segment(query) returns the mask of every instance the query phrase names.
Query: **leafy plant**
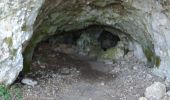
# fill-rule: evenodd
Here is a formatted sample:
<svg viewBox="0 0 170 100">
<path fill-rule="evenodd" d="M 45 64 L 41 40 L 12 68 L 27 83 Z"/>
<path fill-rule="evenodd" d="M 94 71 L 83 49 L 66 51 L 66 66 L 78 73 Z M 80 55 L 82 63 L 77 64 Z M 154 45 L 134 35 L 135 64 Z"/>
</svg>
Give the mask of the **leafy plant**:
<svg viewBox="0 0 170 100">
<path fill-rule="evenodd" d="M 5 100 L 10 100 L 11 98 L 11 96 L 8 90 L 4 85 L 0 85 L 0 96 Z"/>
<path fill-rule="evenodd" d="M 15 86 L 12 86 L 9 88 L 3 85 L 0 85 L 0 97 L 4 100 L 23 100 L 22 93 L 21 89 Z"/>
<path fill-rule="evenodd" d="M 15 86 L 13 86 L 10 88 L 10 92 L 12 100 L 23 100 L 23 96 L 22 91 L 19 87 Z"/>
</svg>

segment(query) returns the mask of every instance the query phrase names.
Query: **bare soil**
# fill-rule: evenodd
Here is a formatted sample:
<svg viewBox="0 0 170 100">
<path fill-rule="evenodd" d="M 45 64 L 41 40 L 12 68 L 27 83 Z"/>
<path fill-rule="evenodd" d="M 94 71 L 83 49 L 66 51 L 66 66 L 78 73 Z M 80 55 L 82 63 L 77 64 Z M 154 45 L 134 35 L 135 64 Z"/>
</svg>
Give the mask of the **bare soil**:
<svg viewBox="0 0 170 100">
<path fill-rule="evenodd" d="M 37 49 L 35 53 L 31 68 L 32 71 L 26 76 L 32 79 L 38 81 L 38 85 L 33 87 L 25 85 L 22 88 L 24 96 L 24 100 L 138 100 L 138 98 L 144 95 L 145 88 L 150 85 L 155 81 L 164 81 L 159 78 L 151 74 L 150 69 L 144 63 L 140 62 L 133 56 L 133 52 L 129 52 L 125 57 L 117 61 L 113 64 L 107 64 L 90 59 L 87 57 L 80 56 L 74 53 L 73 47 L 69 46 L 62 46 L 65 48 L 58 48 L 58 45 L 54 46 L 48 45 L 50 44 L 42 43 Z M 63 51 L 68 50 L 70 51 Z"/>
</svg>

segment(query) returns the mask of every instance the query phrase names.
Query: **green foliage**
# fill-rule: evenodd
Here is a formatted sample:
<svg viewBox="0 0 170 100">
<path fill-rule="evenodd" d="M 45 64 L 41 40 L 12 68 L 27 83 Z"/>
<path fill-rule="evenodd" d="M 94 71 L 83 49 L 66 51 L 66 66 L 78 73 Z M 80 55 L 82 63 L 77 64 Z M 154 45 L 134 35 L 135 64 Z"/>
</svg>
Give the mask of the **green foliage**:
<svg viewBox="0 0 170 100">
<path fill-rule="evenodd" d="M 17 87 L 14 86 L 10 88 L 5 87 L 7 86 L 1 85 L 0 86 L 0 97 L 4 100 L 23 100 L 22 93 L 21 89 Z"/>
<path fill-rule="evenodd" d="M 11 97 L 15 100 L 23 100 L 23 96 L 22 91 L 19 87 L 15 86 L 11 87 L 10 91 Z"/>
<path fill-rule="evenodd" d="M 4 100 L 10 100 L 11 98 L 11 96 L 8 90 L 5 86 L 1 85 L 0 86 L 0 95 L 3 99 Z"/>
</svg>

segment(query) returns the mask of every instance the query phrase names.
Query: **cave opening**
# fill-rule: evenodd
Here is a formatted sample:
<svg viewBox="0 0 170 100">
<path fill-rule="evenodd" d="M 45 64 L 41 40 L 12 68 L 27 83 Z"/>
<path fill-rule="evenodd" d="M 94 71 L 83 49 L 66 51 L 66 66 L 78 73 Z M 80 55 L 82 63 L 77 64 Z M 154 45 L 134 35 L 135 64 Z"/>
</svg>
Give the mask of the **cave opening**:
<svg viewBox="0 0 170 100">
<path fill-rule="evenodd" d="M 143 92 L 147 85 L 159 79 L 154 79 L 147 68 L 149 63 L 152 67 L 156 63 L 159 67 L 160 59 L 155 54 L 152 38 L 148 32 L 146 23 L 142 22 L 146 20 L 141 20 L 143 13 L 138 13 L 139 9 L 131 10 L 134 8 L 127 5 L 124 6 L 124 1 L 116 0 L 111 1 L 107 0 L 104 1 L 100 0 L 81 0 L 45 0 L 45 2 L 40 10 L 33 26 L 33 30 L 29 27 L 29 23 L 22 26 L 22 31 L 31 31 L 30 40 L 23 42 L 23 70 L 18 78 L 21 83 L 28 85 L 24 87 L 26 94 L 30 94 L 32 95 L 28 98 L 36 96 L 39 98 L 36 100 L 110 100 L 136 100 L 140 97 L 143 97 Z M 34 87 L 31 89 L 32 93 L 29 92 L 30 86 Z M 31 34 L 32 30 L 34 34 Z"/>
<path fill-rule="evenodd" d="M 43 49 L 47 49 L 43 46 L 47 46 L 48 49 L 50 49 L 55 52 L 73 56 L 84 58 L 91 60 L 98 61 L 102 62 L 109 61 L 113 63 L 117 59 L 123 58 L 124 55 L 129 51 L 127 47 L 128 47 L 128 44 L 124 42 L 126 41 L 127 42 L 129 41 L 124 39 L 126 38 L 120 38 L 121 34 L 117 34 L 113 32 L 110 32 L 102 27 L 104 26 L 93 25 L 83 29 L 74 31 L 64 32 L 50 36 L 44 40 L 40 43 L 38 45 L 35 50 L 36 51 L 38 51 L 41 47 L 42 51 Z M 34 53 L 33 57 L 34 59 L 34 57 L 36 53 Z M 123 39 L 125 40 L 120 40 Z"/>
<path fill-rule="evenodd" d="M 120 40 L 119 36 L 116 34 L 108 31 L 99 26 L 95 25 L 97 26 L 91 25 L 93 26 L 89 26 L 88 28 L 76 31 L 67 32 L 63 32 L 59 34 L 53 35 L 49 37 L 45 40 L 42 42 L 48 43 L 53 46 L 54 45 L 60 45 L 60 44 L 64 45 L 68 45 L 75 46 L 75 51 L 77 51 L 76 53 L 80 54 L 81 56 L 81 53 L 85 55 L 88 55 L 89 52 L 96 48 L 97 48 L 101 51 L 106 51 L 111 48 L 116 47 L 117 44 Z M 61 50 L 60 52 L 62 52 Z"/>
<path fill-rule="evenodd" d="M 102 77 L 106 79 L 111 76 L 111 78 L 115 78 L 116 74 L 110 73 L 113 69 L 113 64 L 120 60 L 124 59 L 125 55 L 130 51 L 128 47 L 128 43 L 129 41 L 125 34 L 119 33 L 119 30 L 118 32 L 114 32 L 115 29 L 111 30 L 112 28 L 106 26 L 92 25 L 88 27 L 83 29 L 66 32 L 64 32 L 50 36 L 45 39 L 38 44 L 35 49 L 34 52 L 32 60 L 30 69 L 31 74 L 29 73 L 25 76 L 32 77 L 32 73 L 36 74 L 33 76 L 39 76 L 35 73 L 40 70 L 47 70 L 51 73 L 57 73 L 63 75 L 69 75 L 75 72 L 72 70 L 77 70 L 81 74 L 80 76 L 84 79 L 91 80 L 92 77 L 93 80 L 97 80 Z"/>
<path fill-rule="evenodd" d="M 143 94 L 141 88 L 144 89 L 142 85 L 137 82 L 145 83 L 148 79 L 144 73 L 146 73 L 148 69 L 146 69 L 145 64 L 141 62 L 134 56 L 134 52 L 130 45 L 131 40 L 126 34 L 109 27 L 93 25 L 81 30 L 71 31 L 59 33 L 48 37 L 39 43 L 36 47 L 34 51 L 33 58 L 31 63 L 30 72 L 25 76 L 38 81 L 40 85 L 35 86 L 35 89 L 40 89 L 46 92 L 39 93 L 45 95 L 47 91 L 52 97 L 58 100 L 84 100 L 81 98 L 85 98 L 87 100 L 91 100 L 88 98 L 94 98 L 94 100 L 112 100 L 118 98 L 124 90 L 123 94 L 127 94 L 127 90 L 132 92 L 128 92 L 128 97 L 137 98 Z M 132 90 L 128 87 L 133 87 L 134 89 Z M 148 84 L 153 81 L 149 81 Z M 52 91 L 54 92 L 49 92 L 49 90 Z M 106 95 L 106 90 L 107 92 L 108 95 Z M 138 95 L 133 96 L 137 93 Z M 115 96 L 113 97 L 109 95 Z"/>
</svg>

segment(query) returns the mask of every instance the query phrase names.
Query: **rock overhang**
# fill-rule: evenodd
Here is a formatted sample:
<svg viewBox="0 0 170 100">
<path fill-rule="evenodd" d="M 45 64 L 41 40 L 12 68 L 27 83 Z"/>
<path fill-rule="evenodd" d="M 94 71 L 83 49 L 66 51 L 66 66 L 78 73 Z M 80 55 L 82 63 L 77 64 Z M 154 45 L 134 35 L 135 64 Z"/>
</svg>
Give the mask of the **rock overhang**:
<svg viewBox="0 0 170 100">
<path fill-rule="evenodd" d="M 49 36 L 66 31 L 76 30 L 81 29 L 94 24 L 108 26 L 125 33 L 127 37 L 132 39 L 133 48 L 139 58 L 142 59 L 146 57 L 151 67 L 158 66 L 159 68 L 152 69 L 156 74 L 163 77 L 165 76 L 170 78 L 169 72 L 170 72 L 169 66 L 170 62 L 170 38 L 169 34 L 170 30 L 168 29 L 169 23 L 169 18 L 168 3 L 152 0 L 148 1 L 126 0 L 106 0 L 102 1 L 94 0 L 73 0 L 69 1 L 55 0 L 46 0 L 44 3 L 44 0 L 32 0 L 19 2 L 15 0 L 11 1 L 2 1 L 1 7 L 6 9 L 0 14 L 2 18 L 0 22 L 2 26 L 0 27 L 1 31 L 0 43 L 2 44 L 0 61 L 1 67 L 0 69 L 2 70 L 0 75 L 1 82 L 7 84 L 11 84 L 15 79 L 19 73 L 22 69 L 23 65 L 23 55 L 24 57 L 24 66 L 29 66 L 32 56 L 34 49 L 39 42 Z M 22 51 L 24 52 L 22 57 Z M 29 42 L 25 42 L 29 40 Z"/>
</svg>

